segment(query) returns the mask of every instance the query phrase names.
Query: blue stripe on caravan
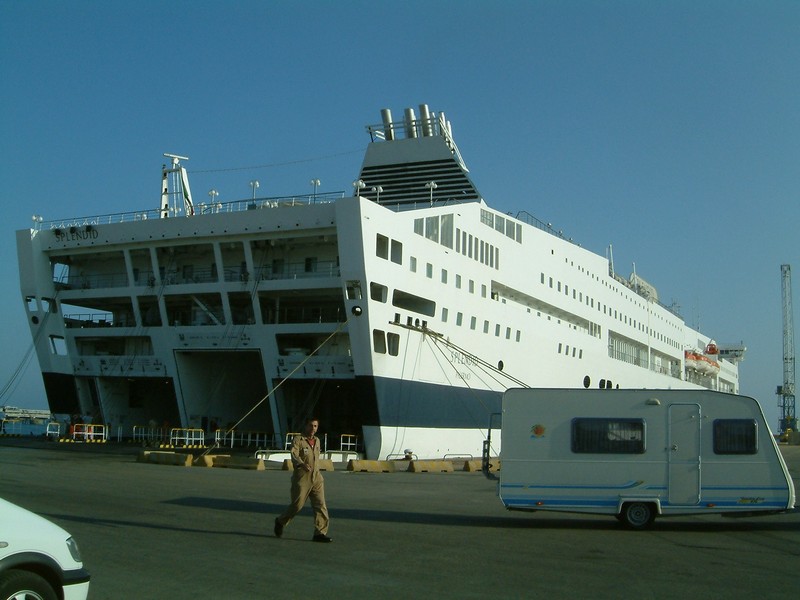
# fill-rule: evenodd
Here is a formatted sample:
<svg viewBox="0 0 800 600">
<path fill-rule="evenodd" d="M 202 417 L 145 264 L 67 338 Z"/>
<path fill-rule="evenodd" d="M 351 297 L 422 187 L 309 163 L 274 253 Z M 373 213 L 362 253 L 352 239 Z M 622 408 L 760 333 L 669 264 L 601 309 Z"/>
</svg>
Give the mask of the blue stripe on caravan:
<svg viewBox="0 0 800 600">
<path fill-rule="evenodd" d="M 505 483 L 501 484 L 501 488 L 518 489 L 528 489 L 532 490 L 543 489 L 559 489 L 566 490 L 570 489 L 581 490 L 618 490 L 631 489 L 642 485 L 645 481 L 639 480 L 637 481 L 629 481 L 623 484 L 615 485 L 560 485 L 556 484 L 552 485 L 514 484 Z"/>
</svg>

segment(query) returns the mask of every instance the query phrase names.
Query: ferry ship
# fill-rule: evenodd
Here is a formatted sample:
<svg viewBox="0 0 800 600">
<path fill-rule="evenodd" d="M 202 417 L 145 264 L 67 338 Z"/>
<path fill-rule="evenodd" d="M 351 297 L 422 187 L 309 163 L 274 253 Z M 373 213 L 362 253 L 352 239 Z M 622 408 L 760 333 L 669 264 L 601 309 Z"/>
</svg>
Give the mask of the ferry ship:
<svg viewBox="0 0 800 600">
<path fill-rule="evenodd" d="M 317 416 L 331 445 L 357 442 L 367 458 L 479 456 L 503 391 L 509 387 L 708 389 L 739 393 L 738 365 L 745 348 L 718 345 L 712 338 L 688 326 L 677 312 L 660 302 L 657 289 L 636 274 L 622 278 L 613 267 L 613 260 L 583 248 L 524 211 L 512 216 L 490 208 L 474 184 L 444 115 L 422 105 L 397 120 L 384 108 L 380 124 L 367 126 L 370 141 L 352 192 L 316 193 L 287 197 L 254 197 L 235 202 L 194 203 L 184 157 L 166 154 L 159 205 L 140 211 L 46 222 L 35 216 L 33 228 L 17 231 L 21 290 L 52 413 L 83 414 L 126 434 L 148 424 L 216 431 L 228 428 L 276 434 L 276 440 L 301 429 L 304 417 Z"/>
</svg>

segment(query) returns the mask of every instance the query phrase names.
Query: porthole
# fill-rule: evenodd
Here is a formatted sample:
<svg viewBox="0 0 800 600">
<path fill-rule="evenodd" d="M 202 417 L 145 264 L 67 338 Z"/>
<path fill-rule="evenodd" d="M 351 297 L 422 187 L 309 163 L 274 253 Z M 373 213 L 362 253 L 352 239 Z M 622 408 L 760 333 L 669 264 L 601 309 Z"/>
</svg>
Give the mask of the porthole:
<svg viewBox="0 0 800 600">
<path fill-rule="evenodd" d="M 498 363 L 498 369 L 499 371 L 503 371 L 504 365 L 503 361 L 501 359 Z"/>
<path fill-rule="evenodd" d="M 591 380 L 589 376 L 587 375 L 586 375 L 583 380 L 583 384 L 584 388 L 589 388 L 591 384 Z"/>
</svg>

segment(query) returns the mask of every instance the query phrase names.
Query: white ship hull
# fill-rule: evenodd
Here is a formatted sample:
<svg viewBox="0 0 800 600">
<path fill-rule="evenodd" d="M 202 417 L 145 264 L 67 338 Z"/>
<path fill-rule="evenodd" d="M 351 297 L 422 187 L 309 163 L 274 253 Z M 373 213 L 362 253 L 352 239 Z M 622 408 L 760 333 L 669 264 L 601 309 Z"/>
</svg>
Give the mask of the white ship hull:
<svg viewBox="0 0 800 600">
<path fill-rule="evenodd" d="M 503 391 L 509 387 L 709 388 L 738 393 L 738 364 L 719 358 L 719 371 L 708 375 L 686 367 L 684 349 L 703 348 L 713 340 L 686 326 L 682 318 L 657 302 L 654 287 L 630 283 L 611 273 L 607 259 L 573 244 L 530 218 L 513 218 L 490 209 L 476 192 L 446 127 L 436 117 L 416 122 L 417 137 L 379 140 L 369 146 L 356 197 L 325 195 L 289 199 L 266 198 L 223 205 L 169 207 L 165 200 L 160 210 L 53 222 L 17 232 L 22 292 L 52 412 L 85 415 L 128 437 L 137 427 L 194 428 L 209 433 L 232 428 L 271 433 L 280 441 L 312 413 L 320 418 L 331 448 L 356 436 L 370 458 L 396 457 L 410 450 L 416 457 L 478 456 Z M 494 433 L 493 452 L 499 451 L 499 437 Z M 435 178 L 439 184 L 426 187 L 420 183 Z"/>
</svg>

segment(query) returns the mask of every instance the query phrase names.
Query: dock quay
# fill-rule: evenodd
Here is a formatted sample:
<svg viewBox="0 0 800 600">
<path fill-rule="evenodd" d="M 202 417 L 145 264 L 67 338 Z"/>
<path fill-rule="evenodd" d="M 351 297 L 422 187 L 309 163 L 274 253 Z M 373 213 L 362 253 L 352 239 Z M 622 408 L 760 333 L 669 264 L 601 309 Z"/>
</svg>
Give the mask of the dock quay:
<svg viewBox="0 0 800 600">
<path fill-rule="evenodd" d="M 0 439 L 0 495 L 63 526 L 77 539 L 92 579 L 92 600 L 207 597 L 214 594 L 237 600 L 274 595 L 293 597 L 298 594 L 297 564 L 313 565 L 311 586 L 330 598 L 357 597 L 378 591 L 382 596 L 410 598 L 569 597 L 591 590 L 592 598 L 619 598 L 619 589 L 644 588 L 652 598 L 696 597 L 759 598 L 767 588 L 774 597 L 792 597 L 796 590 L 796 565 L 800 555 L 800 511 L 759 518 L 724 519 L 715 515 L 658 519 L 650 532 L 631 532 L 609 517 L 505 511 L 497 496 L 495 483 L 468 471 L 375 473 L 347 470 L 346 463 L 334 463 L 334 471 L 324 473 L 333 544 L 312 544 L 313 518 L 310 507 L 305 508 L 277 540 L 272 533 L 272 521 L 289 503 L 290 475 L 280 462 L 265 461 L 264 471 L 231 468 L 180 468 L 137 462 L 143 447 L 125 444 L 64 444 L 17 438 Z M 800 481 L 800 446 L 780 445 L 796 486 Z"/>
</svg>

